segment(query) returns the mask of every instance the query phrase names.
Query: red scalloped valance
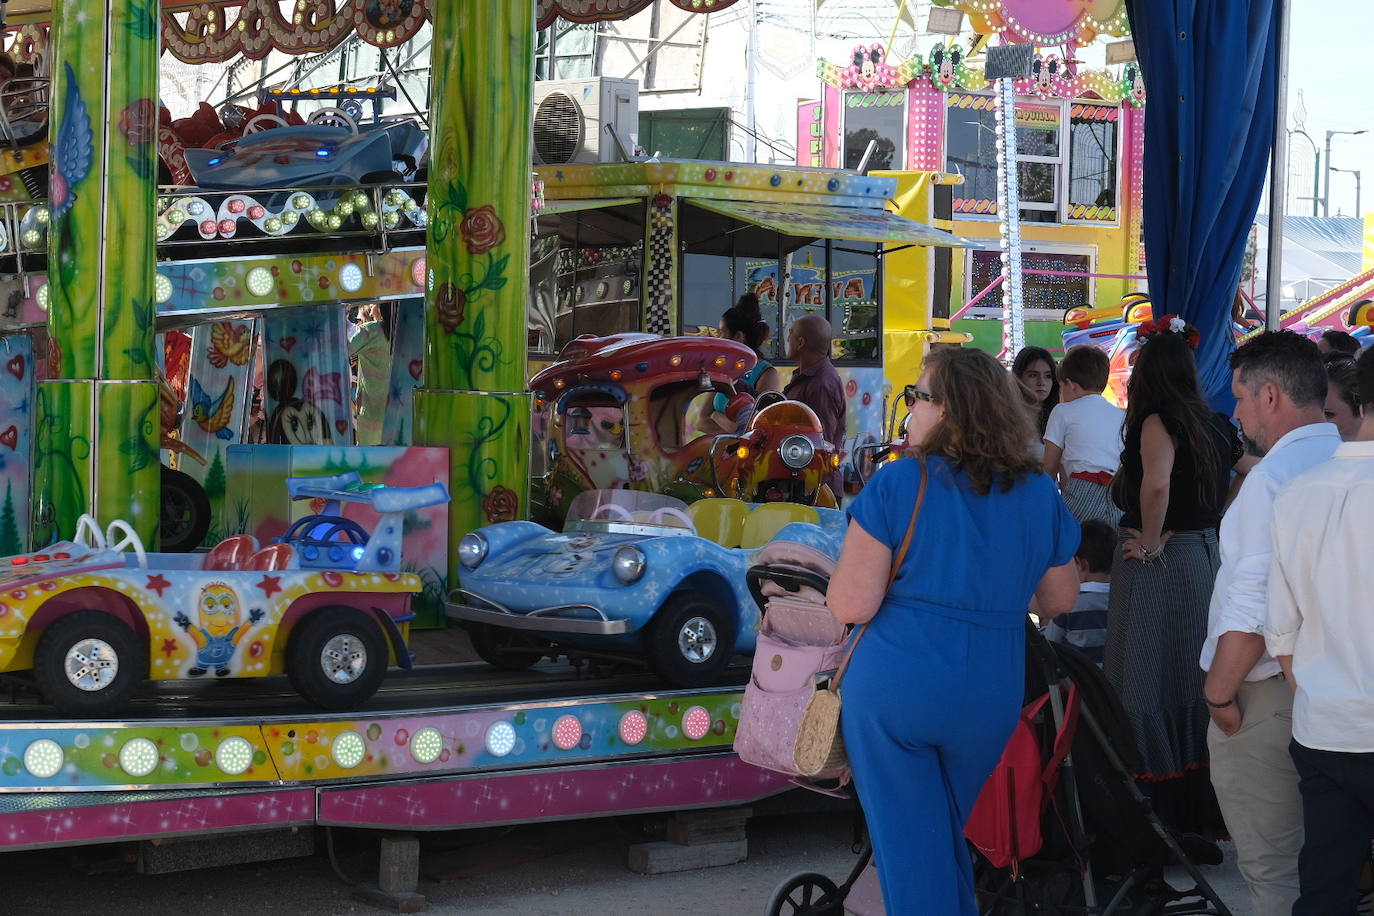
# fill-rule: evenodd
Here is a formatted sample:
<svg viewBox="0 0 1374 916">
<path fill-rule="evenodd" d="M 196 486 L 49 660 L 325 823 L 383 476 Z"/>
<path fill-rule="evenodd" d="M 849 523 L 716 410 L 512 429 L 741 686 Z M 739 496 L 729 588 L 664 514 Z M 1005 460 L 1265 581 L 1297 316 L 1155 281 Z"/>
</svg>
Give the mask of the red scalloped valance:
<svg viewBox="0 0 1374 916">
<path fill-rule="evenodd" d="M 438 0 L 162 0 L 162 36 L 165 49 L 186 63 L 220 62 L 240 55 L 259 60 L 274 50 L 290 54 L 318 54 L 330 50 L 354 32 L 370 44 L 386 48 L 399 45 L 414 37 Z M 650 6 L 653 0 L 536 0 L 536 18 L 541 28 L 559 17 L 575 23 L 624 19 Z M 52 6 L 32 1 L 15 3 L 10 20 L 14 25 L 25 25 L 30 35 L 41 35 Z M 688 12 L 709 13 L 731 6 L 738 0 L 670 0 L 676 6 Z M 496 0 L 471 0 L 475 2 L 500 2 Z"/>
</svg>

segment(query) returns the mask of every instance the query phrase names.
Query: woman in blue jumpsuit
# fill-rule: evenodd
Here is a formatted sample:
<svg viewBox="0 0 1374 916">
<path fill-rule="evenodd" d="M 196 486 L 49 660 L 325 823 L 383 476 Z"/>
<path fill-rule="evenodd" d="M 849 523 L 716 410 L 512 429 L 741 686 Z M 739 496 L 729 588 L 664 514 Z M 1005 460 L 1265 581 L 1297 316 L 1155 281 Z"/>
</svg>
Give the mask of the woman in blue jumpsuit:
<svg viewBox="0 0 1374 916">
<path fill-rule="evenodd" d="M 1050 615 L 1071 609 L 1079 582 L 1073 562 L 1080 531 L 1052 482 L 1027 453 L 1032 427 L 1008 374 L 991 356 L 976 350 L 952 349 L 932 353 L 921 379 L 908 389 L 908 444 L 926 456 L 925 464 L 910 456 L 882 468 L 853 502 L 849 532 L 829 589 L 828 604 L 837 618 L 849 624 L 870 621 L 841 685 L 843 735 L 868 824 L 888 914 L 975 915 L 970 856 L 961 832 L 980 790 L 997 763 L 1018 717 L 1024 690 L 1024 624 L 1031 597 Z M 913 512 L 923 468 L 930 476 L 924 504 L 907 555 L 890 589 L 883 593 L 890 567 Z"/>
</svg>

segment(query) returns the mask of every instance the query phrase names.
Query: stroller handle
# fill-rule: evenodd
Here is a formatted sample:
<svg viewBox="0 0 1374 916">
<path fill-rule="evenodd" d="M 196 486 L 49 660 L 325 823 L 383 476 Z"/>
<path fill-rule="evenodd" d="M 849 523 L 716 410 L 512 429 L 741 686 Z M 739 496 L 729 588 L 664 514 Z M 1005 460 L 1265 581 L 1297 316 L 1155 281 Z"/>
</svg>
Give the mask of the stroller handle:
<svg viewBox="0 0 1374 916">
<path fill-rule="evenodd" d="M 804 587 L 813 588 L 824 596 L 828 587 L 828 578 L 818 573 L 793 566 L 764 564 L 751 567 L 746 571 L 746 580 L 749 590 L 761 612 L 766 610 L 766 598 L 762 591 L 764 582 L 772 582 L 792 593 L 798 592 Z"/>
</svg>

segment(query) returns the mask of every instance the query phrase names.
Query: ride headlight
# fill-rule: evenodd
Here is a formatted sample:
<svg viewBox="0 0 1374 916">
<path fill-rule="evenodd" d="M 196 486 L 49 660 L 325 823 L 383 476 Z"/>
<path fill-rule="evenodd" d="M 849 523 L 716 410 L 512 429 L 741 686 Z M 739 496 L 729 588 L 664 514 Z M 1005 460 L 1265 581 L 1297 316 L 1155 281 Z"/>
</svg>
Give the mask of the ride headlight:
<svg viewBox="0 0 1374 916">
<path fill-rule="evenodd" d="M 815 454 L 815 448 L 812 442 L 807 437 L 800 435 L 792 435 L 783 440 L 779 448 L 779 453 L 784 464 L 793 469 L 802 469 L 810 464 Z"/>
<path fill-rule="evenodd" d="M 484 560 L 488 552 L 488 542 L 484 536 L 474 531 L 463 536 L 460 540 L 458 551 L 460 563 L 468 569 L 474 569 Z"/>
<path fill-rule="evenodd" d="M 643 553 L 637 547 L 627 546 L 618 549 L 612 559 L 612 570 L 616 578 L 623 584 L 631 584 L 639 580 L 643 575 L 646 569 L 647 561 Z"/>
</svg>

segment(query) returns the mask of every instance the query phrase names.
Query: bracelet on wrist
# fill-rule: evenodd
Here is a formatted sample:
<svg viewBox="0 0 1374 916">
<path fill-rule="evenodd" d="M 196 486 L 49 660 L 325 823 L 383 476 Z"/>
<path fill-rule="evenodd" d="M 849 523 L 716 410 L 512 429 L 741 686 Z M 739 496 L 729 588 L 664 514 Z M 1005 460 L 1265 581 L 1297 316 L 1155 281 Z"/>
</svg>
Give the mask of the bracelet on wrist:
<svg viewBox="0 0 1374 916">
<path fill-rule="evenodd" d="M 1228 708 L 1234 705 L 1236 701 L 1235 696 L 1223 703 L 1215 703 L 1205 697 L 1203 698 L 1207 706 L 1213 709 L 1223 709 Z"/>
</svg>

